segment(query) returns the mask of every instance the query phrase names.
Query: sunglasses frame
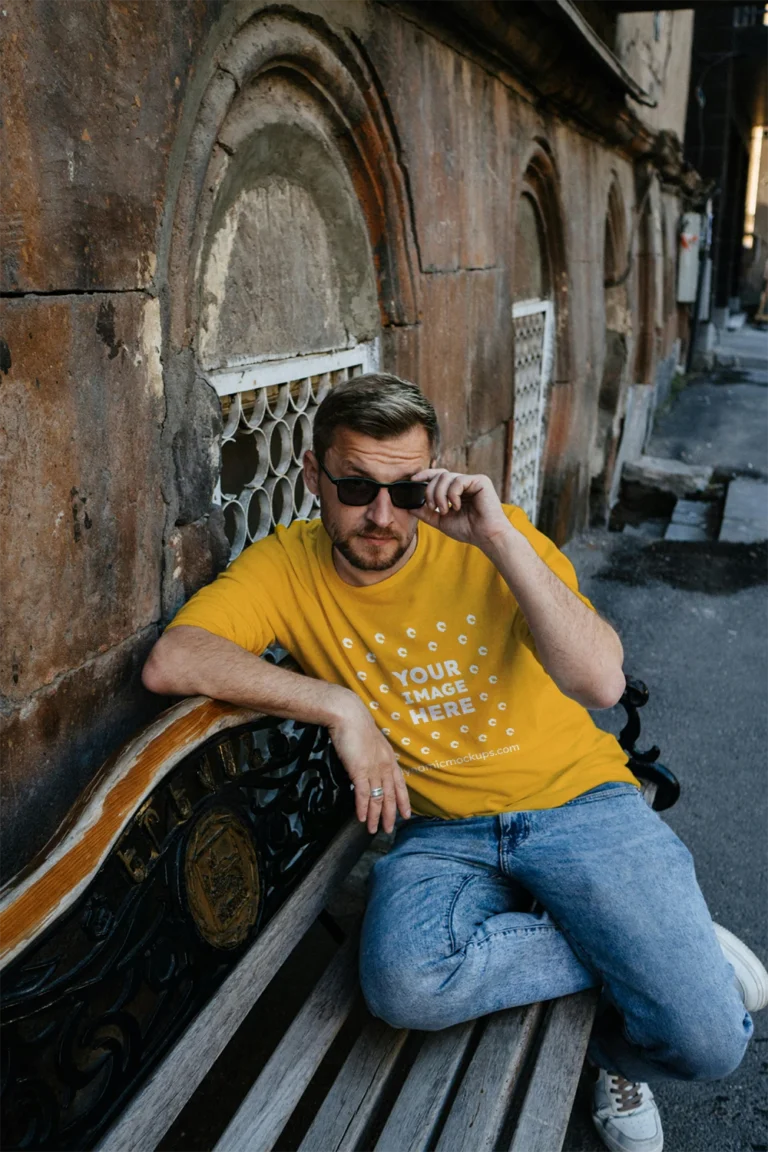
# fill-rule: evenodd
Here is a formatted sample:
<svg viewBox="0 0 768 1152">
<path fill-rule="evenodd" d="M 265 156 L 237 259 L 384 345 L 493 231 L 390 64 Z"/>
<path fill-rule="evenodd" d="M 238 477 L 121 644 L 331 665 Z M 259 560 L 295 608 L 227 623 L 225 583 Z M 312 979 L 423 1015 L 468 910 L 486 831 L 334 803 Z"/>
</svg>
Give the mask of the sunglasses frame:
<svg viewBox="0 0 768 1152">
<path fill-rule="evenodd" d="M 375 501 L 380 489 L 398 489 L 406 485 L 415 485 L 423 487 L 423 498 L 421 503 L 408 508 L 398 505 L 390 494 L 393 506 L 401 509 L 411 511 L 424 506 L 426 499 L 427 482 L 404 480 L 389 483 L 379 482 L 367 477 L 343 477 L 339 478 L 333 477 L 324 465 L 318 460 L 319 467 L 337 488 L 337 494 L 341 503 L 350 507 L 363 507 Z M 372 499 L 361 504 L 350 504 L 343 500 L 338 487 L 341 482 L 350 480 L 362 482 L 374 485 L 376 492 Z"/>
</svg>

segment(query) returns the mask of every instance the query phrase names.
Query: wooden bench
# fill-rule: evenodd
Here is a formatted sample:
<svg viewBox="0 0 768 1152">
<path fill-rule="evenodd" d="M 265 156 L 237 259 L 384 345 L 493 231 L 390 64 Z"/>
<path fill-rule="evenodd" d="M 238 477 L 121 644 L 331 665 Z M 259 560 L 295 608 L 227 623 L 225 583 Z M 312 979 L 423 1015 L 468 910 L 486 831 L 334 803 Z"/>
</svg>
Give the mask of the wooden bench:
<svg viewBox="0 0 768 1152">
<path fill-rule="evenodd" d="M 334 937 L 332 960 L 266 1059 L 216 1148 L 225 1152 L 299 1148 L 304 1152 L 375 1148 L 389 1152 L 507 1148 L 520 1152 L 556 1152 L 562 1145 L 596 1007 L 595 991 L 498 1013 L 439 1032 L 411 1033 L 391 1028 L 367 1013 L 357 983 L 358 912 L 331 918 L 327 909 L 351 874 L 364 875 L 371 835 L 355 820 L 348 780 L 324 729 L 266 717 L 201 697 L 183 701 L 163 714 L 107 763 L 45 852 L 0 893 L 0 969 L 2 973 L 2 1123 L 4 1148 L 150 1150 L 156 1147 L 250 1011 L 318 917 Z M 652 751 L 630 762 L 659 789 L 657 807 L 674 802 L 677 784 Z M 639 728 L 636 711 L 648 693 L 630 681 L 623 701 L 630 717 L 621 739 L 633 751 Z"/>
</svg>

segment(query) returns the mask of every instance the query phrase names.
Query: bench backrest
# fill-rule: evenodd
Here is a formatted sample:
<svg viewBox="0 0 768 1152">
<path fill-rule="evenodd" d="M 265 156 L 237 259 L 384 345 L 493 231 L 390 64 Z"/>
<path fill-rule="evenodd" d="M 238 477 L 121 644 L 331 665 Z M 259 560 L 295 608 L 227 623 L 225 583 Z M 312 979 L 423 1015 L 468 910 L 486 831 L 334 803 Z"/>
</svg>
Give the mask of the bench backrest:
<svg viewBox="0 0 768 1152">
<path fill-rule="evenodd" d="M 4 1072 L 2 1119 L 4 1148 L 81 1149 L 95 1146 L 109 1130 L 109 1145 L 152 1149 L 287 955 L 321 909 L 331 887 L 347 872 L 371 838 L 354 818 L 349 784 L 325 729 L 269 717 L 200 697 L 183 701 L 154 721 L 107 763 L 44 852 L 0 893 L 0 968 Z"/>
</svg>

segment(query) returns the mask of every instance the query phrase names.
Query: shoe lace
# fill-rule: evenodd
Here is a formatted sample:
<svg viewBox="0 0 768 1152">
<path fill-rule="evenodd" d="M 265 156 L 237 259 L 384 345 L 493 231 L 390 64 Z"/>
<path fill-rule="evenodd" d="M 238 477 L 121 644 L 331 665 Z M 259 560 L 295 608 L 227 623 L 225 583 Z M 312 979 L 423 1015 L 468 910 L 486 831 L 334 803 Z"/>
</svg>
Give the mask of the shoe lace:
<svg viewBox="0 0 768 1152">
<path fill-rule="evenodd" d="M 618 1112 L 628 1112 L 640 1107 L 643 1103 L 642 1087 L 640 1083 L 631 1082 L 619 1075 L 611 1075 L 610 1080 L 610 1092 L 618 1100 Z"/>
</svg>

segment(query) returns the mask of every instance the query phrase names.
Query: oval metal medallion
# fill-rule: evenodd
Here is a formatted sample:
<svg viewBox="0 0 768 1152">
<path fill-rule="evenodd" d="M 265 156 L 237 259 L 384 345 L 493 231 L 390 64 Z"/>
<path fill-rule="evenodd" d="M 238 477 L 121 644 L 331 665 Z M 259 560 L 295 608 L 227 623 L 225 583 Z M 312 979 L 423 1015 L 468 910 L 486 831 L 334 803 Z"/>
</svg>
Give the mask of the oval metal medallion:
<svg viewBox="0 0 768 1152">
<path fill-rule="evenodd" d="M 218 948 L 234 948 L 245 940 L 258 916 L 261 894 L 257 855 L 248 831 L 229 809 L 215 808 L 206 812 L 192 829 L 187 843 L 184 866 L 185 885 L 188 904 L 198 931 L 208 943 Z"/>
</svg>

